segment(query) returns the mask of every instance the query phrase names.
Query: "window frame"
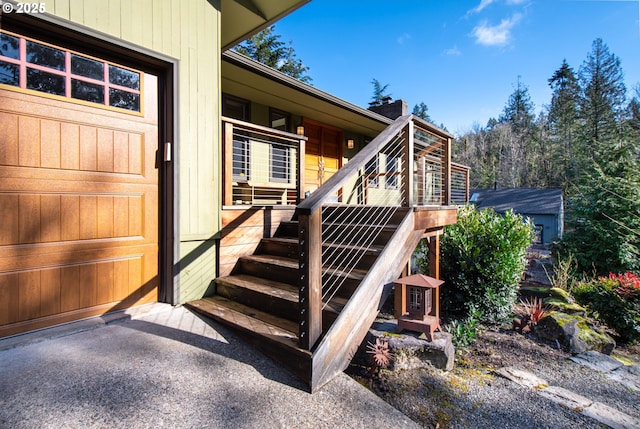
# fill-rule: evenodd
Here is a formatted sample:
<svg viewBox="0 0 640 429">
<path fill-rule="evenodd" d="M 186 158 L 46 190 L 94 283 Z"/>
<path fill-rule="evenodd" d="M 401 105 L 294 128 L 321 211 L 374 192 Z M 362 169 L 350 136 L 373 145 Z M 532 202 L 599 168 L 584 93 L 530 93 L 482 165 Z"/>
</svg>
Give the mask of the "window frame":
<svg viewBox="0 0 640 429">
<path fill-rule="evenodd" d="M 18 84 L 0 83 L 0 88 L 70 102 L 87 106 L 140 116 L 144 116 L 144 72 L 84 53 L 58 46 L 39 40 L 1 29 L 0 33 L 18 39 L 18 59 L 0 55 L 0 62 L 19 67 Z M 64 71 L 49 66 L 30 62 L 27 59 L 27 46 L 28 42 L 61 51 L 64 56 Z M 37 89 L 29 88 L 28 75 L 30 71 L 43 73 L 64 78 L 64 95 L 52 93 Z M 103 64 L 103 81 L 77 74 L 72 71 L 72 56 L 80 57 Z M 74 86 L 72 82 L 77 82 L 100 86 L 103 88 L 103 98 L 102 102 L 89 101 L 81 98 L 72 97 Z M 109 77 L 109 71 L 111 66 L 139 75 L 138 89 L 111 83 Z M 110 93 L 112 89 L 137 96 L 137 110 L 110 105 Z"/>
</svg>

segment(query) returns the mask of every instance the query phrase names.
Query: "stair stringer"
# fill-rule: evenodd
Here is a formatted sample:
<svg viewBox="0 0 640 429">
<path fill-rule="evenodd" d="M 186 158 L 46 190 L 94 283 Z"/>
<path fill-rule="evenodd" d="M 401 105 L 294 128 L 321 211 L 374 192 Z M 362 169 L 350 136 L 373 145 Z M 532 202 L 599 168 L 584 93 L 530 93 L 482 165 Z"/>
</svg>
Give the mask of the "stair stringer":
<svg viewBox="0 0 640 429">
<path fill-rule="evenodd" d="M 311 378 L 309 386 L 312 393 L 316 391 L 338 374 L 346 369 L 376 318 L 382 304 L 381 300 L 385 286 L 390 285 L 399 277 L 423 235 L 423 231 L 414 229 L 414 211 L 409 211 L 378 257 L 376 261 L 355 291 L 332 326 L 323 337 L 313 352 L 311 366 Z"/>
</svg>

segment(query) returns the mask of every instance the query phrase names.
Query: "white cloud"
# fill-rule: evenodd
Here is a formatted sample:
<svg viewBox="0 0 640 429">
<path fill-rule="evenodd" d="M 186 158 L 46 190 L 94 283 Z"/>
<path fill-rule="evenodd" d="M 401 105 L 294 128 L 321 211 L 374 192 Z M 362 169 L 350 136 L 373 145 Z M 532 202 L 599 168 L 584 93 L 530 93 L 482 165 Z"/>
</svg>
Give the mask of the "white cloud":
<svg viewBox="0 0 640 429">
<path fill-rule="evenodd" d="M 403 34 L 397 38 L 397 43 L 401 45 L 405 43 L 404 42 L 411 39 L 411 35 L 407 33 L 405 33 Z"/>
<path fill-rule="evenodd" d="M 458 49 L 457 45 L 455 45 L 451 48 L 447 49 L 443 51 L 443 55 L 448 56 L 458 56 L 462 55 L 462 52 Z"/>
<path fill-rule="evenodd" d="M 479 5 L 469 11 L 467 14 L 475 13 L 479 13 L 480 12 L 494 2 L 496 0 L 481 0 Z"/>
<path fill-rule="evenodd" d="M 476 43 L 486 46 L 504 46 L 510 43 L 512 36 L 511 30 L 520 20 L 523 15 L 516 13 L 511 18 L 502 20 L 499 25 L 491 26 L 485 21 L 473 29 L 472 33 L 476 40 Z"/>
</svg>

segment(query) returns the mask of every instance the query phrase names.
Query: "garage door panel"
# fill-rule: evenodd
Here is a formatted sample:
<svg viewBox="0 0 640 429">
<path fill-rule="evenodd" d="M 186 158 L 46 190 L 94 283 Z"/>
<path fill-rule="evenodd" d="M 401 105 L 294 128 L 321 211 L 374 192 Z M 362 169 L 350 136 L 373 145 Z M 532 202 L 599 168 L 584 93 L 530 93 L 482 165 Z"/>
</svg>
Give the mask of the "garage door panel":
<svg viewBox="0 0 640 429">
<path fill-rule="evenodd" d="M 95 315 L 157 300 L 159 280 L 158 271 L 158 171 L 156 165 L 158 138 L 156 108 L 148 109 L 145 117 L 75 104 L 31 94 L 0 89 L 0 337 Z M 156 77 L 145 75 L 145 106 L 155 105 Z"/>
<path fill-rule="evenodd" d="M 155 241 L 157 223 L 153 208 L 157 206 L 157 197 L 148 194 L 136 195 L 119 194 L 115 195 L 58 194 L 20 193 L 0 193 L 0 245 L 16 245 L 98 239 L 130 238 L 140 240 L 143 236 L 145 241 Z"/>
<path fill-rule="evenodd" d="M 26 167 L 32 167 L 75 171 L 79 170 L 95 172 L 127 174 L 144 176 L 155 169 L 155 150 L 145 152 L 145 140 L 157 141 L 157 133 L 153 127 L 145 127 L 147 130 L 132 132 L 117 128 L 100 127 L 67 123 L 54 120 L 28 116 L 19 117 L 6 112 L 0 112 L 0 121 L 3 134 L 3 144 L 0 150 L 0 165 Z M 146 163 L 148 170 L 143 169 Z M 122 126 L 128 125 L 125 121 Z"/>
</svg>

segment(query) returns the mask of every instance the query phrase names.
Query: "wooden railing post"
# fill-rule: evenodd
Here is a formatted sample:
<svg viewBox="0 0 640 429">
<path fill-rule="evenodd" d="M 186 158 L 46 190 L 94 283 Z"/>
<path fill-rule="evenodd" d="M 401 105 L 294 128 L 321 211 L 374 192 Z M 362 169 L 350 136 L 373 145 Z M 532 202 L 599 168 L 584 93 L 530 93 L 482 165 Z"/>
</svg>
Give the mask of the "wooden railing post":
<svg viewBox="0 0 640 429">
<path fill-rule="evenodd" d="M 404 130 L 406 136 L 402 151 L 403 155 L 402 156 L 404 163 L 402 177 L 402 189 L 404 189 L 405 197 L 401 204 L 407 207 L 411 207 L 415 204 L 414 197 L 414 174 L 413 167 L 414 159 L 414 125 L 413 120 L 410 120 Z"/>
<path fill-rule="evenodd" d="M 452 139 L 447 137 L 447 141 L 443 155 L 443 187 L 444 193 L 443 198 L 442 205 L 451 205 L 451 155 Z"/>
<path fill-rule="evenodd" d="M 305 168 L 306 142 L 303 138 L 299 140 L 298 154 L 297 167 L 298 171 L 297 178 L 297 203 L 299 204 L 304 197 L 305 172 Z"/>
<path fill-rule="evenodd" d="M 299 337 L 300 347 L 309 350 L 315 345 L 322 332 L 322 211 L 320 207 L 309 214 L 299 214 L 299 240 L 300 248 L 299 271 L 299 304 L 300 314 Z"/>
<path fill-rule="evenodd" d="M 234 127 L 232 123 L 224 122 L 224 135 L 223 142 L 224 140 L 223 155 L 223 205 L 232 205 L 233 201 L 233 129 Z"/>
</svg>

